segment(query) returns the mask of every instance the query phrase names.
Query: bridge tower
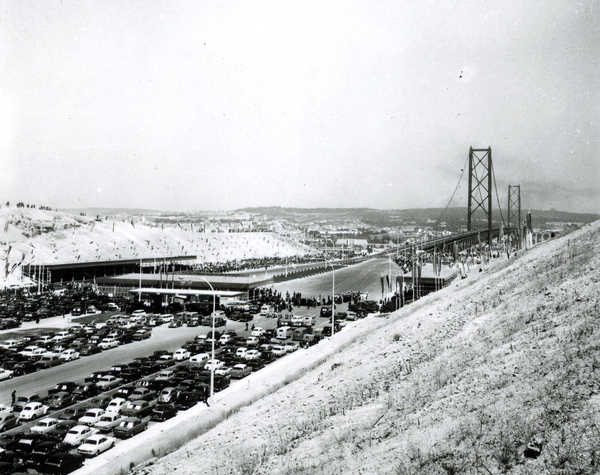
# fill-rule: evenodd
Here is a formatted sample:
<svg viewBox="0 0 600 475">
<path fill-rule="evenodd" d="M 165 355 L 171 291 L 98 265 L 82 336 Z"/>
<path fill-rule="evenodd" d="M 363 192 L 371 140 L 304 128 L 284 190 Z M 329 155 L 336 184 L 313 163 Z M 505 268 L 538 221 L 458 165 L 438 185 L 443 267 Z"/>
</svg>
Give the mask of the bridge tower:
<svg viewBox="0 0 600 475">
<path fill-rule="evenodd" d="M 521 210 L 521 202 L 520 185 L 508 185 L 508 195 L 507 226 L 513 229 L 513 233 L 517 239 L 517 246 L 520 250 L 522 246 L 522 233 Z"/>
<path fill-rule="evenodd" d="M 488 243 L 491 248 L 492 238 L 492 152 L 491 147 L 484 149 L 475 149 L 470 146 L 469 153 L 468 203 L 468 208 L 467 227 L 468 231 L 473 231 L 473 215 L 480 209 L 487 217 Z"/>
</svg>

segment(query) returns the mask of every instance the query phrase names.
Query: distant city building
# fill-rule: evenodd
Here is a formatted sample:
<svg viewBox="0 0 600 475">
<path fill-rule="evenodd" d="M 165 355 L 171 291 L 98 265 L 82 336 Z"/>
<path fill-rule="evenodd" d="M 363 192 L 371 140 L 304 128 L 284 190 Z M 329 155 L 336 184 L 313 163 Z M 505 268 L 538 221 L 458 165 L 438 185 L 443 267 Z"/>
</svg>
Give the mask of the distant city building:
<svg viewBox="0 0 600 475">
<path fill-rule="evenodd" d="M 368 243 L 366 239 L 341 238 L 340 238 L 336 240 L 336 246 L 351 247 L 359 247 L 364 248 L 368 247 Z"/>
</svg>

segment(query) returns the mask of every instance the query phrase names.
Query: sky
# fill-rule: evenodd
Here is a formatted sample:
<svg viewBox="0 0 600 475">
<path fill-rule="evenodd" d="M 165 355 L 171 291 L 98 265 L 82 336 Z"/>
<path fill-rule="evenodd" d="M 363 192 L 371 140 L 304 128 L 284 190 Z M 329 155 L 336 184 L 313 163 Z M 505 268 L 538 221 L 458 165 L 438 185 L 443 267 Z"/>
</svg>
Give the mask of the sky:
<svg viewBox="0 0 600 475">
<path fill-rule="evenodd" d="M 456 187 L 470 147 L 491 147 L 500 203 L 506 207 L 507 184 L 521 184 L 523 207 L 600 213 L 600 1 L 528 1 L 300 1 L 54 1 L 0 0 L 0 199 L 25 200 L 60 207 L 122 207 L 178 210 L 229 209 L 250 206 L 407 208 L 445 206 Z M 467 182 L 466 173 L 451 205 L 466 206 Z"/>
</svg>

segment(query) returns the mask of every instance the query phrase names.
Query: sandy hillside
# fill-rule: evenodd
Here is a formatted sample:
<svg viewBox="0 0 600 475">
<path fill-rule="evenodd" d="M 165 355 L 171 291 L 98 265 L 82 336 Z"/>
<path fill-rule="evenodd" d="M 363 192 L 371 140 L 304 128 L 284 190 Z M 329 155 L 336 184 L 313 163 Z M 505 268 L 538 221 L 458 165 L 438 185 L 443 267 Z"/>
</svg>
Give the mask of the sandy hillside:
<svg viewBox="0 0 600 475">
<path fill-rule="evenodd" d="M 92 218 L 59 211 L 46 211 L 34 209 L 0 208 L 0 279 L 15 272 L 20 264 L 53 264 L 118 259 L 128 259 L 182 255 L 196 255 L 198 262 L 224 262 L 229 260 L 278 256 L 283 257 L 307 254 L 310 248 L 272 233 L 201 233 L 189 225 L 183 226 L 174 225 L 164 226 L 149 225 L 139 220 L 109 220 L 97 222 Z"/>
<path fill-rule="evenodd" d="M 436 473 L 598 473 L 600 460 L 600 225 L 599 221 L 565 237 L 539 246 L 513 261 L 497 263 L 483 274 L 474 275 L 389 317 L 389 324 L 348 347 L 333 358 L 282 389 L 244 409 L 174 453 L 136 470 L 139 474 L 183 473 L 328 474 L 390 473 L 399 474 Z M 533 438 L 542 442 L 541 455 L 536 459 L 523 458 L 524 448 Z"/>
</svg>

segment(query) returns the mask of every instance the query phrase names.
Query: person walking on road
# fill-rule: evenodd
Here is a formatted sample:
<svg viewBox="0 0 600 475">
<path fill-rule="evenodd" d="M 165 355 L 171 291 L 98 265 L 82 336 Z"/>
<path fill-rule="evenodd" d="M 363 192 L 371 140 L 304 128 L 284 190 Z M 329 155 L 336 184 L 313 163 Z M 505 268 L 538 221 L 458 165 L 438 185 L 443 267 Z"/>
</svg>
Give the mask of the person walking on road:
<svg viewBox="0 0 600 475">
<path fill-rule="evenodd" d="M 13 390 L 11 394 L 11 402 L 12 400 L 11 405 L 13 405 L 13 407 L 16 402 L 16 390 Z"/>
</svg>

